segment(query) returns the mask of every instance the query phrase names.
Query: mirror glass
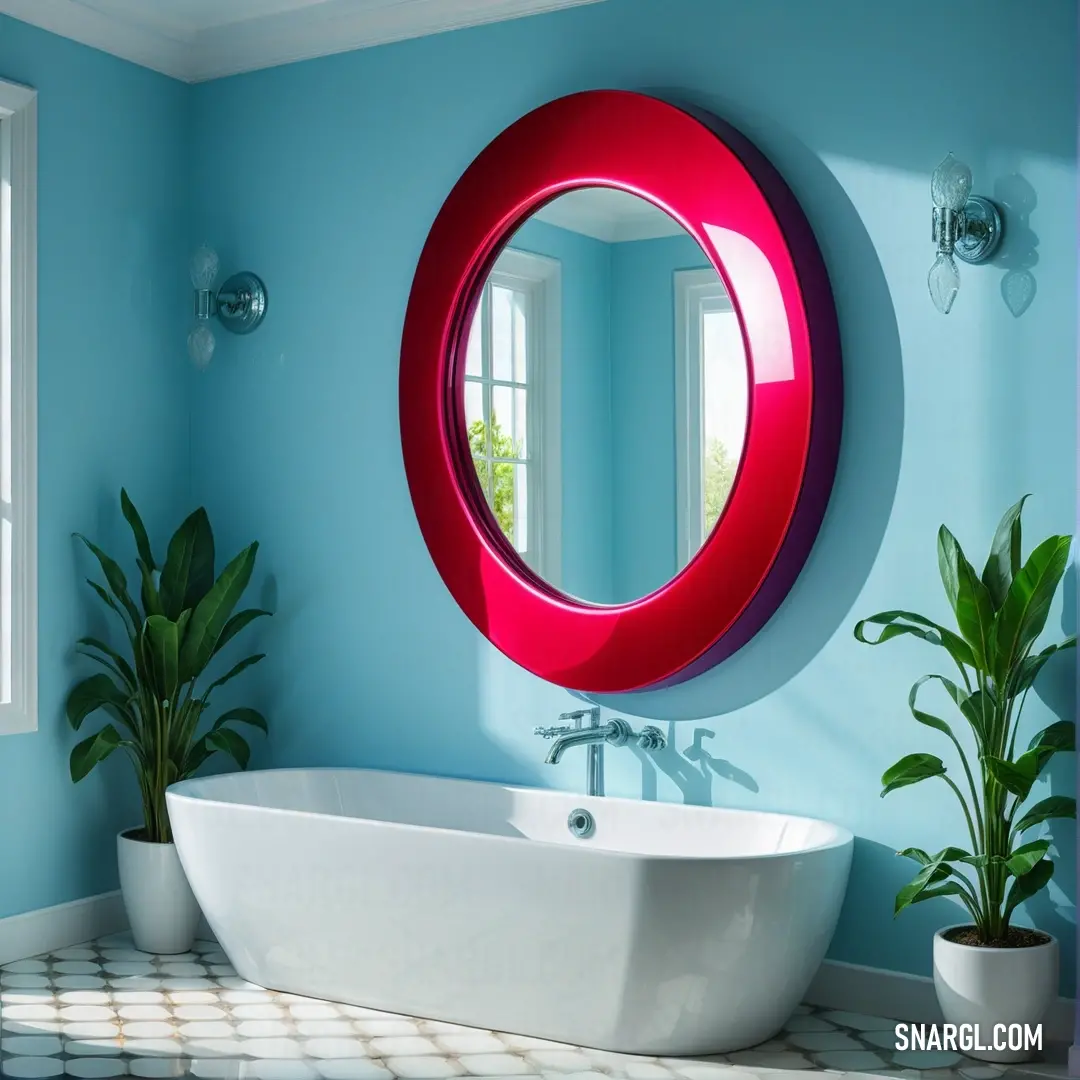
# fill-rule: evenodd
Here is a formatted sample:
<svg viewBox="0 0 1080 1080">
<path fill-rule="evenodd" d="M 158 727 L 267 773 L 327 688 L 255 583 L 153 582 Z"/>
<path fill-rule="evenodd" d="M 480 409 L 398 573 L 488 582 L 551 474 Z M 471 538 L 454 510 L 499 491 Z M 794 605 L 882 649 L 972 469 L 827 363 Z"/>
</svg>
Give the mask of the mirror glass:
<svg viewBox="0 0 1080 1080">
<path fill-rule="evenodd" d="M 649 594 L 671 579 L 695 554 L 716 523 L 728 498 L 743 448 L 747 424 L 748 374 L 741 328 L 720 278 L 697 242 L 665 212 L 640 197 L 613 188 L 587 187 L 563 194 L 545 205 L 518 229 L 505 246 L 485 284 L 467 340 L 464 406 L 476 477 L 502 531 L 532 570 L 563 593 L 592 604 L 623 604 Z"/>
</svg>

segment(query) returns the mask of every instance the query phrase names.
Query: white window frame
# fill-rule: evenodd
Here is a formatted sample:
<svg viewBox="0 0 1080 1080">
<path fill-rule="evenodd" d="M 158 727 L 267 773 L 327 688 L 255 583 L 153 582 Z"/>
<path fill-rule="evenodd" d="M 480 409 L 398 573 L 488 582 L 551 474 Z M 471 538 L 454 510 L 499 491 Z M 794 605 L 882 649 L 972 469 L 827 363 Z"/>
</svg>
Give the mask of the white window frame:
<svg viewBox="0 0 1080 1080">
<path fill-rule="evenodd" d="M 735 310 L 723 284 L 713 269 L 674 271 L 675 312 L 676 410 L 677 545 L 680 569 L 697 553 L 703 542 L 702 412 L 703 378 L 701 359 L 704 314 L 708 312 L 730 312 Z"/>
<path fill-rule="evenodd" d="M 535 529 L 529 546 L 535 551 L 533 570 L 556 588 L 560 587 L 562 574 L 561 527 L 561 264 L 557 259 L 507 247 L 499 256 L 488 278 L 489 283 L 524 292 L 528 295 L 532 317 L 527 328 L 526 422 L 528 435 L 528 498 L 530 529 Z"/>
<path fill-rule="evenodd" d="M 31 88 L 0 80 L 0 526 L 9 542 L 0 544 L 0 734 L 34 732 L 38 727 L 37 500 L 37 94 Z"/>
</svg>

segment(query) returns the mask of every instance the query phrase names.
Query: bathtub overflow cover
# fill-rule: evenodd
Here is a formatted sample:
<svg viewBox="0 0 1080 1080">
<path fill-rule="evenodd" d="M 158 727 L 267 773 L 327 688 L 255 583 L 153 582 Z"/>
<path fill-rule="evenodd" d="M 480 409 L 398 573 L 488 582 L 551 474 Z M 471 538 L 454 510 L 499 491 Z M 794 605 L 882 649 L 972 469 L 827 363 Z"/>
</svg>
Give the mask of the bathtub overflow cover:
<svg viewBox="0 0 1080 1080">
<path fill-rule="evenodd" d="M 568 826 L 571 833 L 575 836 L 581 838 L 589 837 L 594 832 L 595 822 L 592 813 L 582 808 L 573 809 L 568 818 Z"/>
</svg>

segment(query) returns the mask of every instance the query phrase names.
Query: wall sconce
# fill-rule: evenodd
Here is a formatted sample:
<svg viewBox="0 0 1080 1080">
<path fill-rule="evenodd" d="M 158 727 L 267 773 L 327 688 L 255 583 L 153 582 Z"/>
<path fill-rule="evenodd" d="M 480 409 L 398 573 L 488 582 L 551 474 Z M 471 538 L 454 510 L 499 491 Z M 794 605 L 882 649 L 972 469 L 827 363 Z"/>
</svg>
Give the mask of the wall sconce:
<svg viewBox="0 0 1080 1080">
<path fill-rule="evenodd" d="M 209 320 L 215 315 L 223 327 L 236 334 L 249 334 L 259 326 L 266 314 L 267 296 L 265 286 L 259 277 L 247 270 L 229 277 L 215 294 L 213 287 L 219 268 L 218 254 L 205 245 L 198 248 L 191 257 L 189 267 L 192 284 L 195 291 L 194 300 L 195 323 L 188 336 L 188 354 L 198 368 L 205 369 L 211 361 L 216 345 L 216 340 Z"/>
<path fill-rule="evenodd" d="M 934 304 L 941 313 L 949 314 L 961 281 L 953 255 L 973 265 L 990 259 L 1001 241 L 1002 221 L 996 205 L 983 196 L 971 195 L 972 174 L 969 167 L 949 153 L 934 171 L 931 181 L 933 208 L 932 240 L 937 244 L 938 253 L 928 276 L 929 291 Z"/>
</svg>

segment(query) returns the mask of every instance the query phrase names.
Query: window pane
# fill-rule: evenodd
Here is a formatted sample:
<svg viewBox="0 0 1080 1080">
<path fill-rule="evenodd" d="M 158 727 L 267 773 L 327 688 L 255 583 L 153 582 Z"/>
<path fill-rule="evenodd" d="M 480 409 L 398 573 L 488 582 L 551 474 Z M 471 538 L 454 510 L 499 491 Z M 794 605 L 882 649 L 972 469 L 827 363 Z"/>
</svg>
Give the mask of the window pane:
<svg viewBox="0 0 1080 1080">
<path fill-rule="evenodd" d="M 528 459 L 527 420 L 526 408 L 527 402 L 527 391 L 523 389 L 517 389 L 513 391 L 514 397 L 514 437 L 518 456 Z"/>
<path fill-rule="evenodd" d="M 514 292 L 513 321 L 514 338 L 513 349 L 514 365 L 513 378 L 515 382 L 525 383 L 527 376 L 527 316 L 526 295 L 521 292 Z"/>
<path fill-rule="evenodd" d="M 729 496 L 745 438 L 748 386 L 743 342 L 737 317 L 730 311 L 703 312 L 701 341 L 702 403 L 702 450 L 703 526 L 706 537 L 717 521 Z"/>
<path fill-rule="evenodd" d="M 513 391 L 510 387 L 496 385 L 491 387 L 492 400 L 491 431 L 492 456 L 496 458 L 517 457 L 514 434 Z"/>
<path fill-rule="evenodd" d="M 528 536 L 528 515 L 527 472 L 528 466 L 523 464 L 513 466 L 515 471 L 514 478 L 515 510 L 515 532 L 513 540 L 516 549 L 520 554 L 529 551 Z"/>
<path fill-rule="evenodd" d="M 514 498 L 514 466 L 508 463 L 498 462 L 492 464 L 493 488 L 489 501 L 501 530 L 508 540 L 513 542 L 515 513 Z"/>
<path fill-rule="evenodd" d="M 477 305 L 470 330 L 467 344 L 466 359 L 466 374 L 478 377 L 482 375 L 482 326 L 483 302 Z"/>
<path fill-rule="evenodd" d="M 507 288 L 493 285 L 491 291 L 491 305 L 492 335 L 491 344 L 492 366 L 492 378 L 509 381 L 512 377 L 512 313 L 513 291 Z"/>
<path fill-rule="evenodd" d="M 474 457 L 488 455 L 483 403 L 484 387 L 482 383 L 466 379 L 465 385 L 465 415 L 470 449 Z"/>
<path fill-rule="evenodd" d="M 473 459 L 474 466 L 476 467 L 477 475 L 486 500 L 490 506 L 492 502 L 491 486 L 491 464 L 489 460 L 483 457 L 474 454 Z"/>
</svg>

